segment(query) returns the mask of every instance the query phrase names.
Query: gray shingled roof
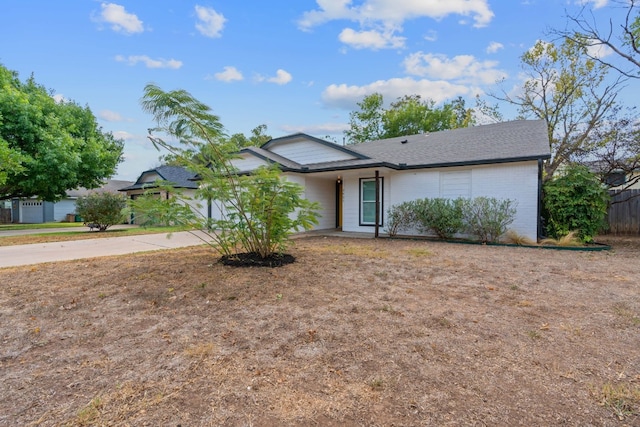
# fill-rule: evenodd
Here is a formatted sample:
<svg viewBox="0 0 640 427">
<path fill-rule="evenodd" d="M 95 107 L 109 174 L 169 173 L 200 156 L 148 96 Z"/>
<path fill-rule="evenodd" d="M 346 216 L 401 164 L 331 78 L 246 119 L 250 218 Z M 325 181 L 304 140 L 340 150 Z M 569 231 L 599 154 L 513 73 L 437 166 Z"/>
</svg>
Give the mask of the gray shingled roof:
<svg viewBox="0 0 640 427">
<path fill-rule="evenodd" d="M 153 184 L 146 182 L 141 182 L 144 176 L 149 173 L 157 173 L 163 180 L 177 188 L 197 189 L 198 185 L 194 180 L 195 174 L 182 167 L 164 165 L 153 169 L 145 171 L 140 175 L 135 184 L 128 187 L 122 188 L 119 191 L 135 190 L 149 187 Z"/>
<path fill-rule="evenodd" d="M 133 184 L 133 181 L 115 180 L 107 180 L 101 187 L 93 189 L 87 189 L 83 187 L 67 191 L 66 196 L 68 198 L 76 198 L 82 196 L 86 196 L 91 193 L 115 192 L 125 187 Z"/>
<path fill-rule="evenodd" d="M 355 145 L 350 148 L 370 158 L 395 165 L 406 164 L 407 167 L 430 167 L 463 164 L 483 164 L 549 158 L 550 150 L 546 123 L 541 120 L 529 121 L 521 120 L 415 135 L 368 142 Z"/>
<path fill-rule="evenodd" d="M 303 166 L 279 161 L 272 156 L 272 160 L 276 161 L 282 165 L 284 170 L 299 172 L 313 172 L 374 167 L 388 167 L 394 169 L 411 169 L 465 165 L 501 163 L 550 158 L 550 150 L 546 122 L 542 120 L 520 120 L 437 132 L 372 141 L 340 148 L 344 150 L 351 150 L 358 159 L 346 160 L 309 164 Z"/>
<path fill-rule="evenodd" d="M 262 148 L 256 147 L 247 147 L 240 152 L 243 153 L 251 153 L 257 157 L 267 161 L 277 163 L 286 168 L 295 169 L 302 167 L 300 164 L 277 154 Z"/>
</svg>

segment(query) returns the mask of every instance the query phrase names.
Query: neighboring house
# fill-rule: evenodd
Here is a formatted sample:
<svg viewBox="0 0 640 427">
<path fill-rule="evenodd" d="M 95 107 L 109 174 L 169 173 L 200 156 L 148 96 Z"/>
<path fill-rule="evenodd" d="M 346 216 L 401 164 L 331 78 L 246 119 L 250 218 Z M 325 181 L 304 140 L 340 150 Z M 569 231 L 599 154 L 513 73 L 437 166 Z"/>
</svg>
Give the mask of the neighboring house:
<svg viewBox="0 0 640 427">
<path fill-rule="evenodd" d="M 202 203 L 195 201 L 195 192 L 200 185 L 194 180 L 195 174 L 182 167 L 165 165 L 142 172 L 134 184 L 118 190 L 126 193 L 128 198 L 135 199 L 149 190 L 157 188 L 156 182 L 161 181 L 169 184 L 173 187 L 180 190 L 184 195 L 194 200 L 189 204 L 203 215 L 207 216 L 207 202 Z M 158 195 L 158 197 L 167 198 L 171 197 L 171 194 L 159 189 L 153 193 Z M 135 214 L 133 211 L 131 219 L 131 223 L 136 223 Z"/>
<path fill-rule="evenodd" d="M 355 145 L 342 146 L 303 134 L 296 134 L 270 140 L 260 147 L 250 147 L 243 149 L 234 164 L 241 173 L 248 173 L 262 165 L 277 163 L 288 180 L 302 184 L 305 198 L 321 203 L 321 216 L 317 229 L 339 228 L 349 232 L 370 232 L 382 230 L 385 224 L 387 210 L 393 205 L 420 198 L 492 197 L 513 199 L 517 202 L 517 212 L 515 220 L 510 227 L 520 234 L 536 240 L 540 235 L 540 204 L 543 160 L 551 157 L 546 123 L 542 121 L 513 121 L 508 122 L 367 142 Z M 376 198 L 376 179 L 379 185 L 379 196 Z M 379 213 L 379 221 L 376 228 L 376 206 Z M 212 209 L 212 215 L 220 215 L 220 210 Z"/>
<path fill-rule="evenodd" d="M 95 189 L 88 189 L 82 188 L 67 191 L 66 196 L 58 202 L 49 202 L 40 200 L 37 197 L 24 199 L 13 199 L 11 202 L 12 223 L 33 223 L 56 222 L 66 221 L 75 216 L 75 204 L 78 197 L 87 195 L 91 193 L 114 192 L 125 186 L 131 185 L 131 181 L 113 180 L 107 180 L 103 186 Z"/>
<path fill-rule="evenodd" d="M 609 190 L 619 191 L 624 190 L 636 190 L 640 189 L 640 168 L 632 167 L 636 163 L 628 162 L 621 162 L 616 165 L 605 161 L 592 161 L 585 164 L 592 173 L 596 174 Z"/>
<path fill-rule="evenodd" d="M 609 173 L 605 175 L 604 179 L 605 183 L 609 186 L 609 190 L 621 191 L 624 190 L 640 190 L 640 170 L 635 170 L 629 173 L 622 171 L 614 171 Z"/>
</svg>

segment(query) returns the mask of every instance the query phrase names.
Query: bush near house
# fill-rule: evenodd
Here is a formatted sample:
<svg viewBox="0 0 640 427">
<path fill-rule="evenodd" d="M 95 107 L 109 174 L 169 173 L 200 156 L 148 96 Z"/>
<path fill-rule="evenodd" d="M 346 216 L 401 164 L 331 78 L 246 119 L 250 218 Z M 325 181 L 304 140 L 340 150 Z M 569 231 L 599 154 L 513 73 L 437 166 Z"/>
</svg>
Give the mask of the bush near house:
<svg viewBox="0 0 640 427">
<path fill-rule="evenodd" d="M 460 198 L 454 199 L 435 198 L 431 199 L 420 199 L 415 202 L 416 212 L 416 217 L 418 225 L 418 230 L 425 233 L 432 232 L 442 239 L 447 239 L 462 231 L 463 227 L 463 213 L 464 199 Z"/>
<path fill-rule="evenodd" d="M 544 193 L 543 202 L 543 214 L 546 224 L 546 230 L 548 235 L 557 239 L 567 235 L 572 231 L 577 231 L 579 238 L 584 242 L 591 242 L 594 236 L 607 227 L 606 217 L 610 196 L 595 175 L 589 171 L 587 167 L 579 165 L 571 165 L 566 170 L 564 174 L 547 182 L 543 188 Z"/>
<path fill-rule="evenodd" d="M 82 196 L 77 199 L 76 204 L 76 212 L 83 220 L 86 224 L 92 224 L 100 231 L 104 231 L 110 226 L 124 222 L 126 215 L 126 208 L 127 204 L 126 200 L 122 195 L 109 192 L 92 193 L 87 196 Z"/>
<path fill-rule="evenodd" d="M 508 226 L 514 221 L 516 213 L 516 202 L 509 199 L 500 199 L 484 197 L 480 197 L 472 199 L 463 199 L 462 206 L 462 212 L 464 228 L 465 232 L 477 237 L 478 240 L 484 243 L 493 242 L 497 242 L 502 235 L 506 232 Z"/>
<path fill-rule="evenodd" d="M 415 216 L 416 206 L 416 201 L 408 201 L 400 204 L 391 206 L 387 212 L 387 219 L 386 232 L 392 237 L 397 235 L 401 231 L 406 231 L 415 226 L 416 220 Z"/>
<path fill-rule="evenodd" d="M 400 231 L 414 229 L 423 234 L 428 234 L 432 233 L 443 239 L 451 238 L 457 234 L 464 233 L 473 236 L 481 242 L 497 242 L 506 231 L 508 225 L 514 221 L 516 213 L 516 204 L 513 200 L 482 197 L 472 199 L 460 198 L 455 199 L 433 198 L 418 199 L 392 206 L 388 211 L 387 231 L 390 236 L 395 236 Z"/>
</svg>

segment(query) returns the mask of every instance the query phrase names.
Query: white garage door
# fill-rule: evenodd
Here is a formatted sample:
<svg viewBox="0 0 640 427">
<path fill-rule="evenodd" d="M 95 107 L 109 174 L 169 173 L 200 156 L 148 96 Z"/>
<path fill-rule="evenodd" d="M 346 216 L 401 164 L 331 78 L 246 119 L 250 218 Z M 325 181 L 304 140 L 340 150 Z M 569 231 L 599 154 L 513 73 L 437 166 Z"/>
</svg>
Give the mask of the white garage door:
<svg viewBox="0 0 640 427">
<path fill-rule="evenodd" d="M 21 214 L 20 223 L 42 223 L 44 218 L 43 211 L 44 207 L 42 201 L 21 201 Z"/>
</svg>

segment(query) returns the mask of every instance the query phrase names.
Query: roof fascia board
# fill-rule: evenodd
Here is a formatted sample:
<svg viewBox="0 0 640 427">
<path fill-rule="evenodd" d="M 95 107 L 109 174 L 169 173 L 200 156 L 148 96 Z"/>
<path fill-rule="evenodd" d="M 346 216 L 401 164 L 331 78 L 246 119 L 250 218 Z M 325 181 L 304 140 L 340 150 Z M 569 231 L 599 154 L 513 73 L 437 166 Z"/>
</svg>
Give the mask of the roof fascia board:
<svg viewBox="0 0 640 427">
<path fill-rule="evenodd" d="M 548 159 L 551 156 L 545 155 L 543 156 L 534 156 L 513 158 L 501 159 L 494 159 L 473 161 L 457 162 L 450 162 L 433 164 L 409 165 L 396 164 L 385 162 L 378 162 L 365 165 L 351 165 L 342 167 L 338 166 L 309 169 L 302 168 L 298 169 L 287 168 L 282 170 L 288 172 L 309 173 L 361 169 L 366 169 L 380 167 L 384 167 L 395 170 L 408 170 L 427 169 L 484 165 L 510 163 Z"/>
</svg>

